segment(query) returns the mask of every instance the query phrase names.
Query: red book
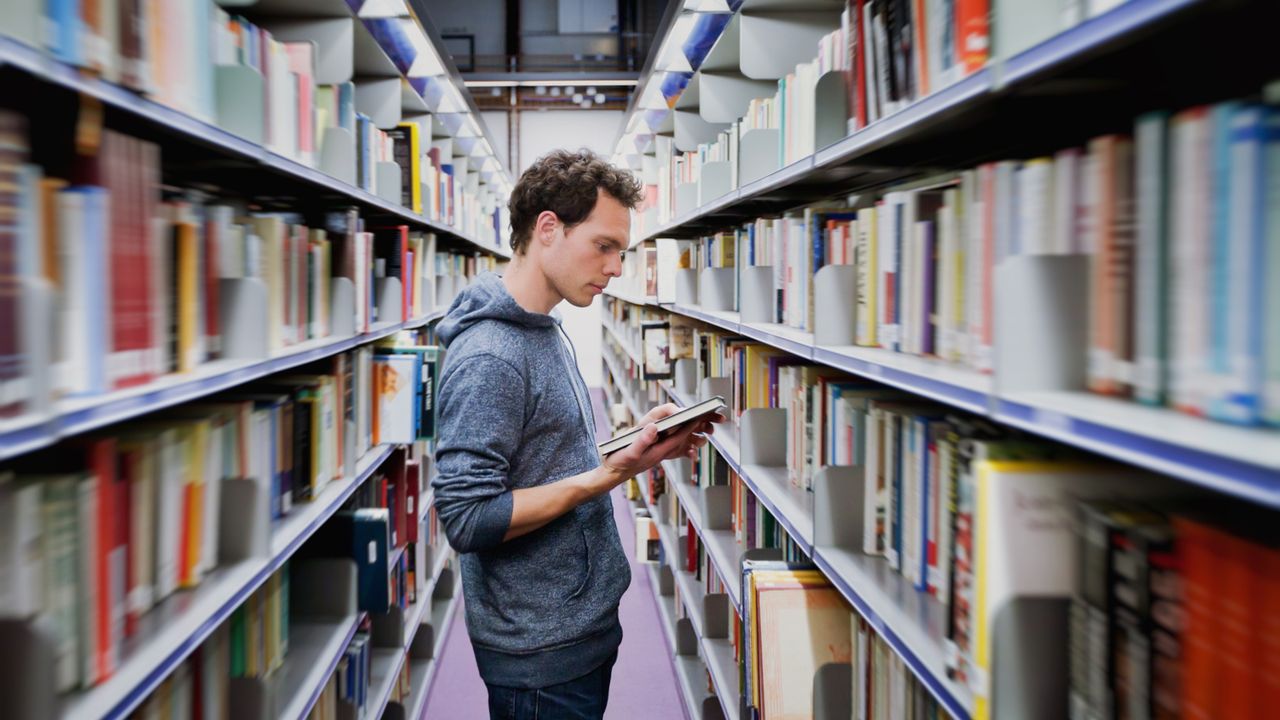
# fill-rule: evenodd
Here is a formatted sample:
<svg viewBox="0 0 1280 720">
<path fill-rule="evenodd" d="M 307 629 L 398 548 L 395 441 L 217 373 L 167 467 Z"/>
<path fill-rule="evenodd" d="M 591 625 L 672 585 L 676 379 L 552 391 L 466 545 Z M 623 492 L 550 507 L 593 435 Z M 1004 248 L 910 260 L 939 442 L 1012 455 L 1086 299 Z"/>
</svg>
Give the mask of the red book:
<svg viewBox="0 0 1280 720">
<path fill-rule="evenodd" d="M 202 253 L 202 267 L 204 271 L 204 310 L 206 346 L 209 355 L 220 353 L 221 337 L 219 326 L 219 283 L 220 271 L 218 250 L 227 239 L 220 237 L 218 224 L 205 217 Z"/>
<path fill-rule="evenodd" d="M 153 379 L 147 361 L 151 345 L 149 267 L 149 233 L 142 205 L 146 194 L 148 156 L 143 141 L 105 130 L 97 161 L 103 165 L 99 170 L 109 193 L 110 223 L 108 230 L 111 340 L 106 366 L 109 386 L 114 389 L 144 384 Z"/>
<path fill-rule="evenodd" d="M 291 228 L 293 235 L 294 271 L 296 300 L 295 327 L 295 336 L 300 343 L 308 338 L 308 328 L 310 321 L 310 306 L 308 301 L 311 275 L 308 269 L 309 229 L 303 225 L 295 225 Z"/>
<path fill-rule="evenodd" d="M 133 521 L 131 490 L 141 471 L 142 451 L 139 447 L 120 451 L 117 461 L 118 493 L 114 499 L 118 510 L 117 514 L 116 543 L 128 548 Z M 125 587 L 126 599 L 135 589 L 140 568 L 135 567 L 133 553 L 127 550 L 125 554 Z M 134 635 L 137 629 L 139 614 L 136 609 L 126 602 L 126 611 L 124 633 L 126 637 Z"/>
<path fill-rule="evenodd" d="M 1215 717 L 1219 643 L 1219 558 L 1221 551 L 1217 544 L 1218 532 L 1207 525 L 1183 516 L 1174 516 L 1173 523 L 1177 537 L 1176 545 L 1183 569 L 1184 626 L 1182 636 L 1182 715 L 1189 720 L 1209 720 Z"/>
<path fill-rule="evenodd" d="M 990 47 L 989 26 L 989 0 L 956 0 L 956 16 L 959 62 L 966 75 L 975 72 L 985 66 L 989 56 Z"/>
<path fill-rule="evenodd" d="M 866 86 L 865 67 L 866 49 L 862 40 L 865 36 L 863 26 L 863 8 L 866 0 L 848 0 L 850 15 L 849 57 L 850 67 L 848 72 L 851 77 L 847 85 L 850 104 L 850 117 L 855 118 L 855 129 L 861 129 L 867 125 L 866 101 Z"/>
<path fill-rule="evenodd" d="M 419 539 L 421 488 L 421 463 L 414 461 L 407 461 L 405 465 L 405 474 L 406 500 L 405 504 L 406 542 L 417 543 Z"/>
<path fill-rule="evenodd" d="M 96 636 L 93 640 L 93 662 L 95 682 L 100 682 L 110 677 L 116 669 L 120 644 L 124 631 L 126 613 L 125 586 L 128 549 L 127 536 L 123 544 L 118 529 L 117 499 L 120 495 L 116 462 L 116 446 L 114 438 L 99 437 L 77 441 L 74 445 L 81 453 L 78 458 L 93 478 L 97 492 L 97 547 L 90 581 L 97 588 L 88 595 L 96 602 Z"/>
<path fill-rule="evenodd" d="M 689 572 L 695 572 L 698 566 L 697 559 L 697 550 L 698 538 L 691 520 L 686 522 L 686 565 L 685 570 Z"/>
</svg>

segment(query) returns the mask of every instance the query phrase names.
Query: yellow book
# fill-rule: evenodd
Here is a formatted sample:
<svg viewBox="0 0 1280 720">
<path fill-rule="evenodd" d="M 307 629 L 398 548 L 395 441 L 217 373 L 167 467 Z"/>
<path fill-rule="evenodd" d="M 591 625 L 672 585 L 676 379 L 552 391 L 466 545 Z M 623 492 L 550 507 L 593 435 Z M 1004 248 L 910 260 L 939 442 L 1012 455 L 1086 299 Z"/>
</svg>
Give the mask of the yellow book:
<svg viewBox="0 0 1280 720">
<path fill-rule="evenodd" d="M 420 141 L 420 130 L 418 124 L 414 122 L 403 122 L 398 124 L 398 128 L 404 128 L 409 138 L 409 157 L 411 196 L 412 202 L 411 209 L 416 213 L 422 213 L 421 184 L 421 169 L 422 159 Z"/>
<path fill-rule="evenodd" d="M 259 238 L 260 256 L 260 273 L 267 290 L 267 321 L 268 347 L 273 351 L 283 348 L 283 327 L 285 320 L 285 289 L 282 251 L 285 227 L 281 218 L 268 216 L 253 216 L 252 221 L 254 234 Z"/>
<path fill-rule="evenodd" d="M 180 431 L 186 438 L 185 474 L 187 479 L 184 487 L 185 499 L 185 522 L 183 534 L 180 587 L 189 588 L 196 586 L 202 578 L 201 553 L 204 535 L 204 511 L 206 455 L 209 450 L 210 421 L 205 420 L 185 423 L 180 426 Z"/>
<path fill-rule="evenodd" d="M 176 359 L 178 372 L 191 372 L 198 364 L 197 332 L 198 328 L 198 249 L 197 227 L 192 223 L 181 221 L 174 224 L 174 258 L 176 273 L 174 288 L 176 299 L 177 325 L 177 350 Z"/>
<path fill-rule="evenodd" d="M 1078 500 L 1163 490 L 1164 486 L 1132 469 L 1119 466 L 1073 462 L 1002 460 L 982 460 L 975 464 L 976 484 L 974 575 L 975 581 L 973 658 L 975 665 L 973 720 L 988 720 L 995 715 L 993 704 L 994 629 L 1002 612 L 1011 618 L 1003 626 L 1017 633 L 1015 600 L 1069 597 L 1078 590 L 1078 544 L 1074 527 Z M 1001 666 L 1036 664 L 1035 656 L 1002 660 Z M 1001 717 L 1018 716 L 1017 708 L 1001 711 Z M 1046 648 L 1048 652 L 1064 652 L 1059 648 Z M 1032 654 L 1037 648 L 1027 647 L 1023 651 Z"/>
</svg>

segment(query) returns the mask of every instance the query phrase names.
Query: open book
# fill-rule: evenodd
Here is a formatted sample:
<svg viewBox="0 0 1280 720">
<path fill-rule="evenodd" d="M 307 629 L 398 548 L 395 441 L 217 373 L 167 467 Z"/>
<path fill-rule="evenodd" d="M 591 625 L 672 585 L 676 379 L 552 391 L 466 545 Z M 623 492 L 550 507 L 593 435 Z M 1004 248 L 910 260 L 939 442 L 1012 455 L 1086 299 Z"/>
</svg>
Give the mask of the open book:
<svg viewBox="0 0 1280 720">
<path fill-rule="evenodd" d="M 689 407 L 682 409 L 674 414 L 655 422 L 660 439 L 675 431 L 682 425 L 699 420 L 710 414 L 718 413 L 726 407 L 723 397 L 716 396 Z M 629 430 L 599 445 L 600 455 L 605 456 L 629 446 L 638 437 L 643 425 Z"/>
</svg>

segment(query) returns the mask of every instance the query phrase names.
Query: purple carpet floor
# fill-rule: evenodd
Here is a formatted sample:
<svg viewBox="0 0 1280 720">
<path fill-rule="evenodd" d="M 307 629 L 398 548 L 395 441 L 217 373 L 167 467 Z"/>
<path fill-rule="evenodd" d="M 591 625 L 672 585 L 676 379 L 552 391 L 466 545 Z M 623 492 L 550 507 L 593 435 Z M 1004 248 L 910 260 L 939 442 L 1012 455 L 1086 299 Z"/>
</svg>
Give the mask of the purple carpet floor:
<svg viewBox="0 0 1280 720">
<path fill-rule="evenodd" d="M 632 561 L 632 583 L 619 604 L 624 637 L 613 672 L 607 720 L 680 720 L 685 717 L 670 654 L 654 601 L 647 567 Z M 479 676 L 463 619 L 463 602 L 458 602 L 456 616 L 444 645 L 422 720 L 484 720 L 487 716 L 487 692 Z M 615 516 L 625 550 L 632 555 L 634 546 L 634 527 L 629 503 L 618 489 L 611 493 Z M 598 436 L 608 438 L 602 396 L 597 390 L 594 394 Z"/>
</svg>

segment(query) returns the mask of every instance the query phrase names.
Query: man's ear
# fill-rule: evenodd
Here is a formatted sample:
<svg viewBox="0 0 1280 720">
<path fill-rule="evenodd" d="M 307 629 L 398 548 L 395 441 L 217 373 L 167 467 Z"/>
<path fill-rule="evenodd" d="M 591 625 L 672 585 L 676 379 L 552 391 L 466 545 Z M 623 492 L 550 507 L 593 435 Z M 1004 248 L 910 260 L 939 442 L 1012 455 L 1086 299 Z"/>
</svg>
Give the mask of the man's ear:
<svg viewBox="0 0 1280 720">
<path fill-rule="evenodd" d="M 549 245 L 554 240 L 556 232 L 561 227 L 561 223 L 557 215 L 553 212 L 549 210 L 545 210 L 540 213 L 535 222 L 535 236 L 537 240 L 545 245 Z"/>
</svg>

